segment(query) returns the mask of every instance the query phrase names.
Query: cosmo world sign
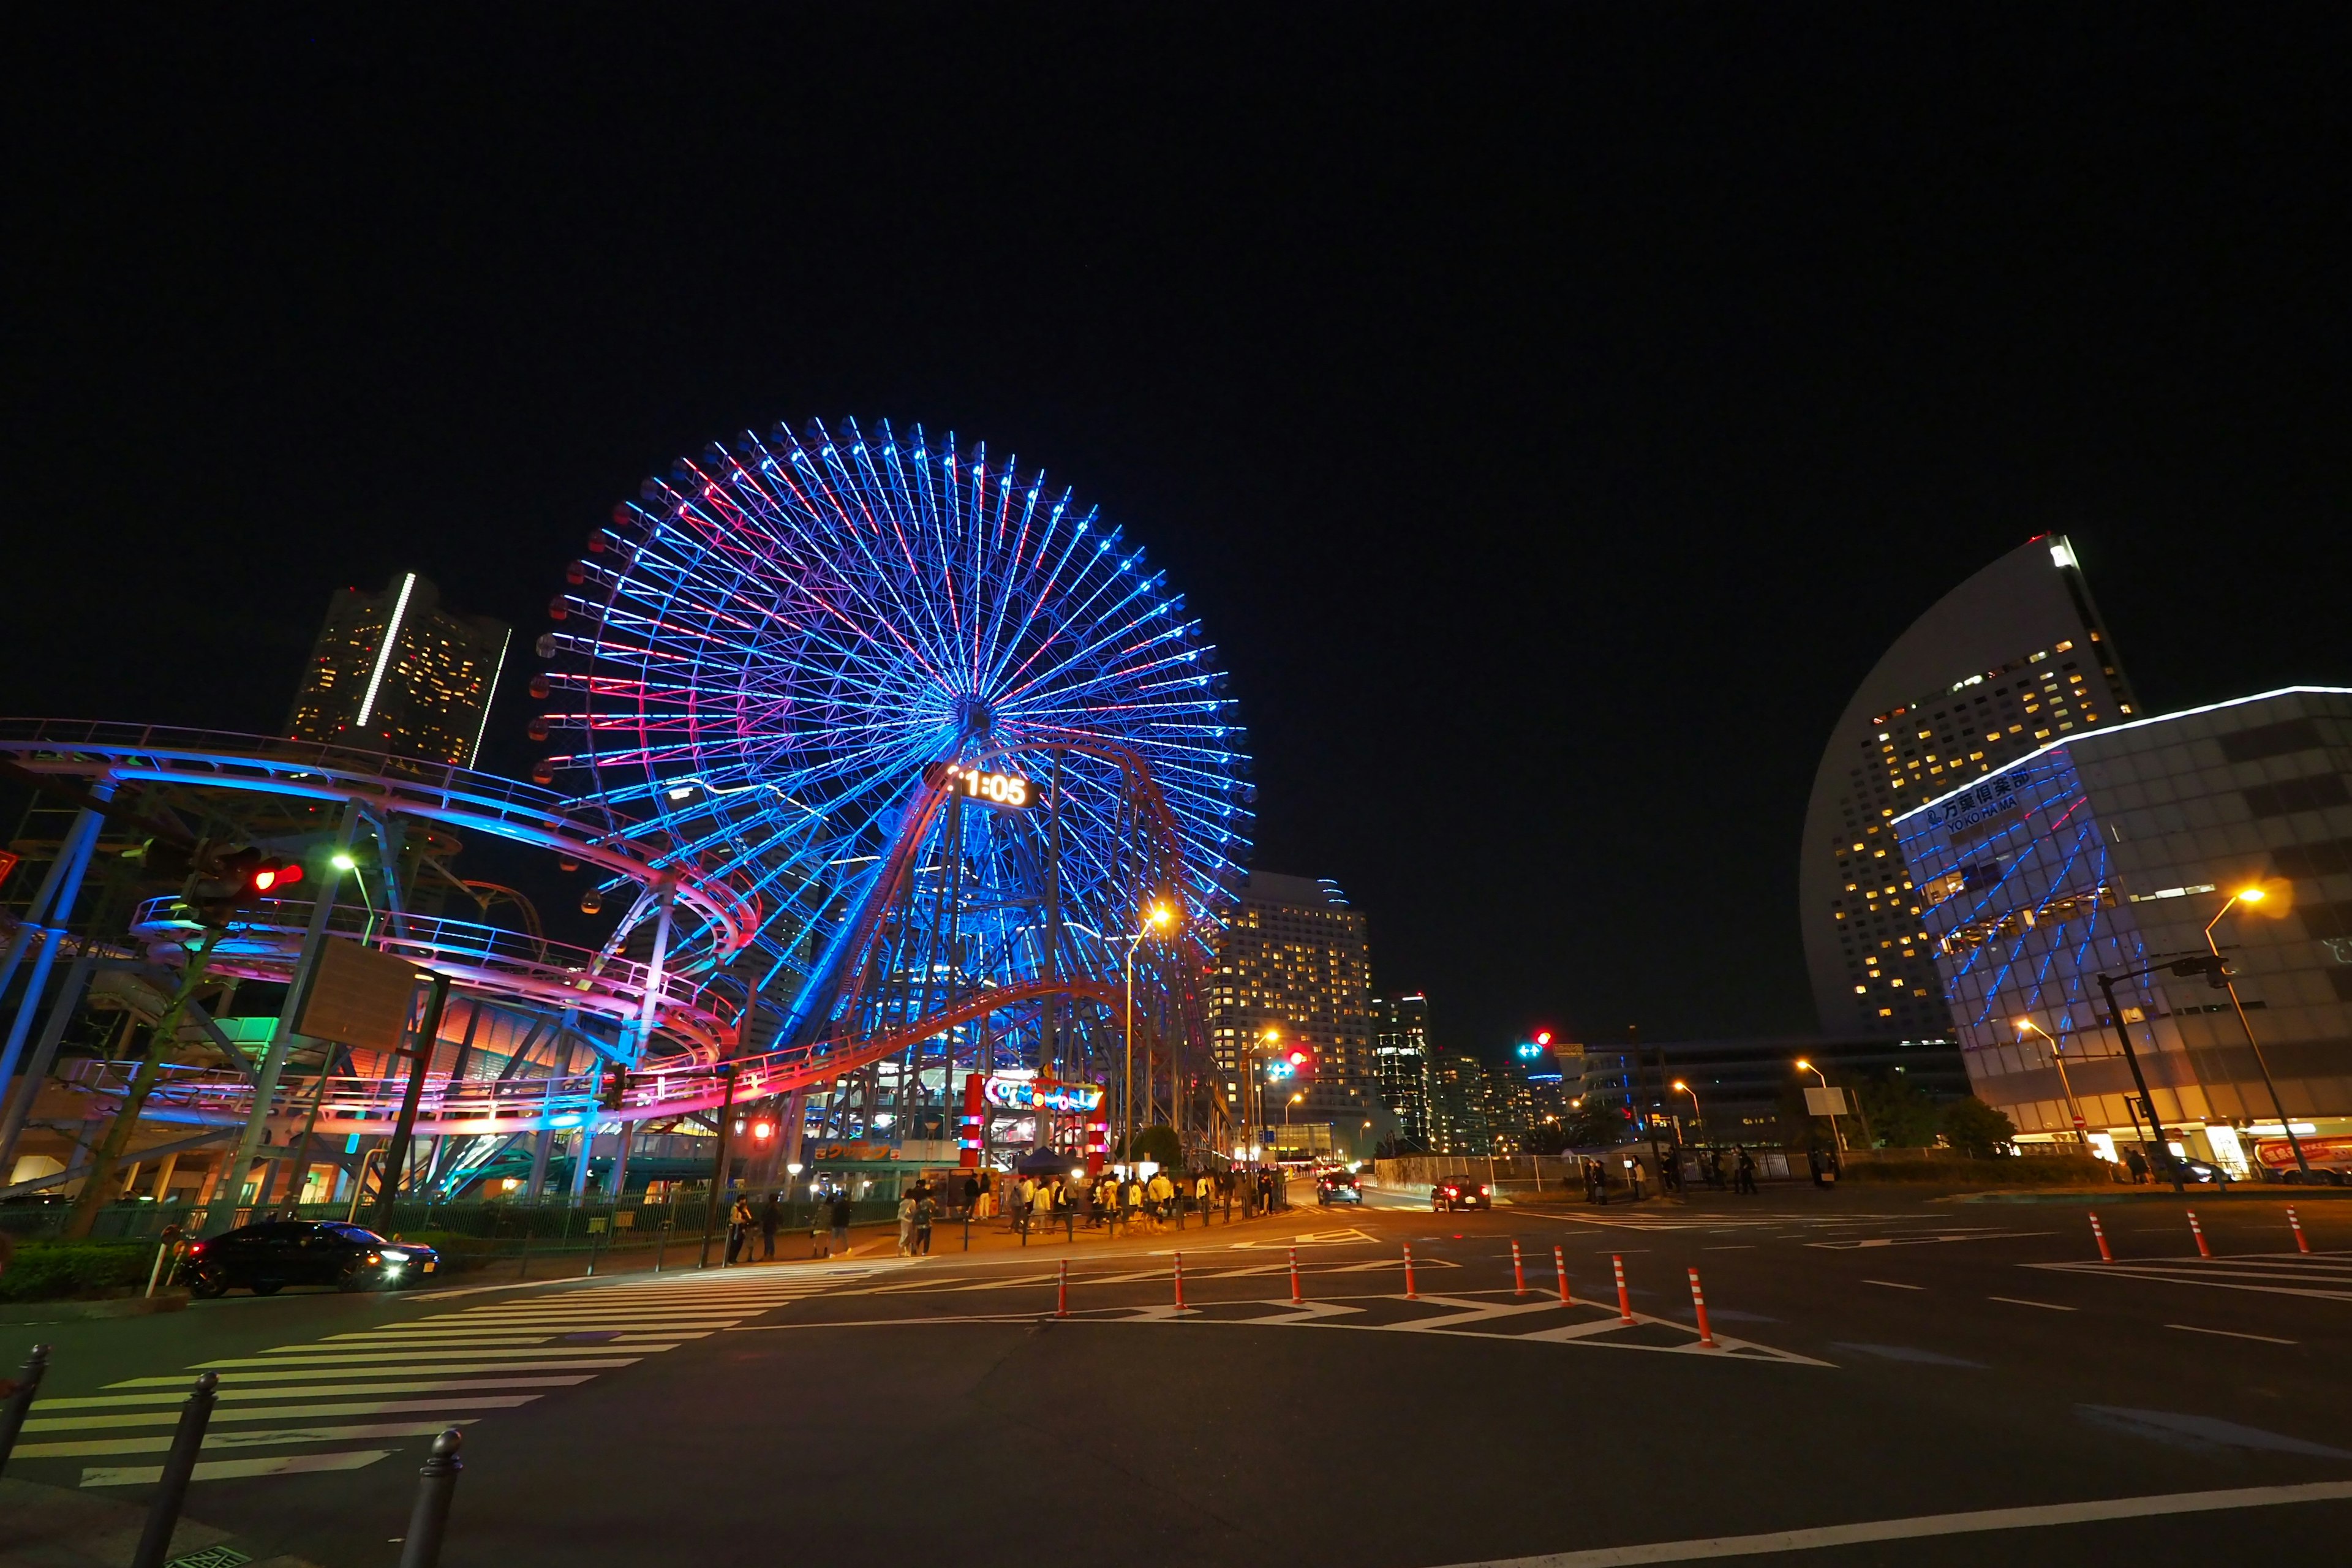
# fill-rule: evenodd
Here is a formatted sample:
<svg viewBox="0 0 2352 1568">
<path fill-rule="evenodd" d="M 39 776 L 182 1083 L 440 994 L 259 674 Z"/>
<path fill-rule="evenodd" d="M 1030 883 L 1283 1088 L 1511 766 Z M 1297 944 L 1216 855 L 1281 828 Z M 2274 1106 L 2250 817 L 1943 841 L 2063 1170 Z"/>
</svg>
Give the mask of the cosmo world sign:
<svg viewBox="0 0 2352 1568">
<path fill-rule="evenodd" d="M 988 1078 L 983 1083 L 982 1096 L 988 1104 L 1005 1110 L 1045 1110 L 1059 1113 L 1080 1113 L 1091 1111 L 1102 1103 L 1107 1090 L 1098 1086 L 1060 1083 L 1055 1081 Z"/>
</svg>

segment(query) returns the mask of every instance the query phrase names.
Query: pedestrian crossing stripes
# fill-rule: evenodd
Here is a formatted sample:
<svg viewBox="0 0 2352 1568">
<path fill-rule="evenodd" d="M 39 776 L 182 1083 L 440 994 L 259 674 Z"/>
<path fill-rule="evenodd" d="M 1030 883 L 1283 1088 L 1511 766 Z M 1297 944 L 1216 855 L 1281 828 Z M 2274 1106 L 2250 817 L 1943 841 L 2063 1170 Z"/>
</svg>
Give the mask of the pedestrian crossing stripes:
<svg viewBox="0 0 2352 1568">
<path fill-rule="evenodd" d="M 46 1398 L 34 1403 L 13 1458 L 28 1460 L 115 1460 L 167 1452 L 192 1373 L 213 1371 L 221 1384 L 195 1480 L 292 1476 L 363 1468 L 450 1426 L 468 1426 L 488 1413 L 510 1411 L 807 1297 L 901 1264 L 879 1259 L 867 1263 L 744 1268 L 592 1281 L 457 1306 L 413 1319 L 195 1363 L 179 1375 L 123 1378 L 97 1394 Z M 107 1463 L 82 1466 L 79 1483 L 86 1489 L 133 1485 L 156 1480 L 161 1465 Z M 278 1448 L 313 1451 L 229 1458 L 241 1450 Z"/>
<path fill-rule="evenodd" d="M 2352 1300 L 2352 1253 L 2336 1252 L 2305 1254 L 2290 1252 L 2219 1257 L 2037 1263 L 2024 1266 L 2055 1271 L 2327 1300 Z"/>
</svg>

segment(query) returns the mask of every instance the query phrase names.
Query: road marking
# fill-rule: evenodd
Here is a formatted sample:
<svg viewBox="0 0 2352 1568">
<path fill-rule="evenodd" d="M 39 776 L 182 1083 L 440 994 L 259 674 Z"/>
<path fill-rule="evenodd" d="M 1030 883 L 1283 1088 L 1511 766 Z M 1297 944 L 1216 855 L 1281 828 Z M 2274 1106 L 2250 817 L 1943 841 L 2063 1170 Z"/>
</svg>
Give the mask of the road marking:
<svg viewBox="0 0 2352 1568">
<path fill-rule="evenodd" d="M 2321 1482 L 2116 1499 L 1932 1515 L 1745 1535 L 1630 1545 L 1456 1564 L 1450 1568 L 1628 1568 L 1632 1565 L 1811 1551 L 1860 1543 L 2056 1526 L 2352 1499 L 2352 1482 Z"/>
<path fill-rule="evenodd" d="M 585 1375 L 564 1377 L 494 1378 L 383 1383 L 338 1383 L 259 1388 L 222 1388 L 216 1396 L 222 1400 L 274 1399 L 326 1395 L 350 1396 L 387 1394 L 478 1390 L 520 1387 L 555 1387 L 574 1385 L 591 1380 Z M 164 1380 L 173 1386 L 149 1393 L 63 1397 L 37 1400 L 31 1407 L 34 1412 L 81 1408 L 117 1407 L 145 1404 L 176 1404 L 184 1398 L 185 1378 Z"/>
<path fill-rule="evenodd" d="M 512 1408 L 541 1397 L 534 1394 L 508 1394 L 429 1400 L 333 1402 L 215 1410 L 213 1421 L 259 1421 L 307 1416 L 406 1414 L 446 1409 Z M 31 1418 L 24 1422 L 24 1431 L 63 1431 L 116 1429 L 144 1426 L 177 1425 L 181 1412 L 169 1408 L 163 1410 L 73 1415 Z"/>
<path fill-rule="evenodd" d="M 2242 1257 L 2227 1259 L 2139 1259 L 2114 1262 L 2083 1262 L 2030 1263 L 2022 1267 L 2056 1271 L 2097 1275 L 2113 1279 L 2131 1279 L 2336 1300 L 2352 1300 L 2352 1278 L 2342 1271 L 2342 1261 L 2315 1256 L 2308 1265 L 2298 1261 L 2295 1254 L 2254 1258 Z"/>
<path fill-rule="evenodd" d="M 1718 1244 L 1703 1246 L 1701 1250 L 1744 1250 L 1756 1249 L 1753 1244 Z"/>
<path fill-rule="evenodd" d="M 391 1450 L 334 1452 L 201 1462 L 193 1467 L 192 1479 L 198 1481 L 358 1469 L 389 1456 Z M 155 1483 L 162 1478 L 162 1466 L 84 1468 L 79 1486 L 88 1488 Z"/>
<path fill-rule="evenodd" d="M 351 1366 L 352 1357 L 326 1358 L 327 1365 L 291 1365 L 284 1358 L 260 1362 L 227 1362 L 203 1363 L 207 1366 L 226 1367 L 247 1366 L 272 1368 L 263 1371 L 224 1370 L 219 1373 L 223 1384 L 280 1382 L 329 1375 L 339 1367 Z M 581 1370 L 600 1371 L 608 1367 L 634 1365 L 634 1358 L 605 1361 L 571 1360 L 502 1361 L 491 1363 L 426 1369 L 453 1373 L 531 1372 Z M 107 1384 L 107 1388 L 168 1387 L 185 1392 L 191 1380 L 185 1373 L 164 1376 L 140 1377 Z M 352 1368 L 349 1375 L 357 1378 L 390 1376 L 408 1368 L 403 1367 L 376 1370 L 363 1365 Z"/>
<path fill-rule="evenodd" d="M 205 1450 L 370 1438 L 436 1436 L 446 1425 L 468 1425 L 469 1417 L 449 1422 L 317 1426 L 254 1432 L 208 1433 L 203 1446 Z M 20 1441 L 14 1451 L 20 1458 L 93 1457 L 167 1452 L 175 1439 L 173 1434 L 26 1444 Z"/>
<path fill-rule="evenodd" d="M 1894 1247 L 2030 1237 L 2053 1234 L 2046 1232 L 1987 1231 L 1971 1233 L 1955 1233 L 1808 1242 L 1803 1244 L 1811 1248 L 1845 1250 L 1870 1249 Z"/>
<path fill-rule="evenodd" d="M 2068 1312 L 2077 1310 L 2075 1307 L 1996 1295 L 1987 1297 L 1990 1300 L 2037 1308 L 2042 1310 Z"/>
<path fill-rule="evenodd" d="M 286 1347 L 284 1351 L 250 1358 L 225 1358 L 195 1363 L 192 1370 L 299 1366 L 314 1368 L 370 1366 L 387 1363 L 404 1368 L 414 1363 L 466 1363 L 446 1369 L 454 1371 L 486 1363 L 529 1364 L 515 1358 L 553 1352 L 572 1358 L 611 1354 L 616 1359 L 610 1363 L 576 1361 L 571 1364 L 627 1364 L 617 1358 L 663 1351 L 675 1347 L 665 1343 L 620 1346 L 587 1345 L 548 1347 L 546 1351 L 534 1351 L 530 1346 L 504 1349 L 424 1349 L 341 1347 L 331 1352 L 299 1353 L 302 1347 Z"/>
<path fill-rule="evenodd" d="M 2298 1341 L 2270 1336 L 2175 1323 L 2163 1325 L 2169 1329 L 2222 1337 L 2228 1337 L 2282 1345 L 2296 1345 Z"/>
<path fill-rule="evenodd" d="M 1924 1291 L 1926 1288 L 1911 1284 L 1872 1279 L 1864 1279 L 1861 1282 L 1883 1287 L 1913 1291 Z"/>
</svg>

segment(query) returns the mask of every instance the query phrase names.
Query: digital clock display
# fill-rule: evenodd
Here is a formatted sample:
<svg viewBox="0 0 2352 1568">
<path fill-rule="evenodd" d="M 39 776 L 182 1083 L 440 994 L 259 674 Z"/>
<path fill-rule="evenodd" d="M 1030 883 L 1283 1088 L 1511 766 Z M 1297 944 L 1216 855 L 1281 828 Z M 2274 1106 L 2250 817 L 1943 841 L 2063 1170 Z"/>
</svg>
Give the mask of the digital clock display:
<svg viewBox="0 0 2352 1568">
<path fill-rule="evenodd" d="M 1040 792 L 1029 779 L 1007 773 L 943 764 L 931 769 L 929 778 L 938 787 L 944 788 L 963 798 L 995 808 L 1009 810 L 1026 810 L 1035 804 Z"/>
</svg>

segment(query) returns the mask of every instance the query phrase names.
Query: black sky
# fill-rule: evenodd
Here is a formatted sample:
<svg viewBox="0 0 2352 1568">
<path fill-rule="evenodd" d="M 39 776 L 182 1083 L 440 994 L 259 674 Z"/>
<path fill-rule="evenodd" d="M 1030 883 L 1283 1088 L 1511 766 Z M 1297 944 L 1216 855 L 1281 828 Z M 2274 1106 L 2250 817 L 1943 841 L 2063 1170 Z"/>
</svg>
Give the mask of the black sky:
<svg viewBox="0 0 2352 1568">
<path fill-rule="evenodd" d="M 1795 840 L 1826 730 L 1876 654 L 1946 587 L 2034 532 L 2070 531 L 2146 703 L 2157 710 L 2296 680 L 2347 683 L 2347 42 L 2343 8 L 2211 7 L 2193 25 L 2131 7 L 1129 6 L 68 9 L 70 32 L 1 24 L 8 132 L 0 710 L 272 730 L 331 589 L 421 569 L 459 606 L 509 616 L 530 637 L 583 533 L 646 473 L 743 427 L 847 414 L 956 432 L 1072 482 L 1165 563 L 1221 647 L 1254 735 L 1264 868 L 1338 878 L 1371 917 L 1377 983 L 1429 991 L 1444 1037 L 1491 1049 L 1530 1023 L 1657 1037 L 1810 1028 L 1794 912 Z M 525 765 L 517 701 L 486 760 Z"/>
</svg>

